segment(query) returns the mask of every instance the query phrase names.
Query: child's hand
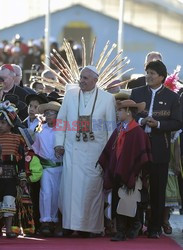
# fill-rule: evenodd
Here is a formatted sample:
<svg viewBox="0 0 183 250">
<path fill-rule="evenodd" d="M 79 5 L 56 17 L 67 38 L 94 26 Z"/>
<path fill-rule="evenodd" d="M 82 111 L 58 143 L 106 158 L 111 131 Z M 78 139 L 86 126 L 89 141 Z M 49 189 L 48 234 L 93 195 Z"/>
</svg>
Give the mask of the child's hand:
<svg viewBox="0 0 183 250">
<path fill-rule="evenodd" d="M 58 147 L 55 147 L 55 155 L 57 159 L 58 157 L 58 159 L 63 155 L 65 150 L 64 151 L 64 147 L 60 146 L 56 146 Z"/>
</svg>

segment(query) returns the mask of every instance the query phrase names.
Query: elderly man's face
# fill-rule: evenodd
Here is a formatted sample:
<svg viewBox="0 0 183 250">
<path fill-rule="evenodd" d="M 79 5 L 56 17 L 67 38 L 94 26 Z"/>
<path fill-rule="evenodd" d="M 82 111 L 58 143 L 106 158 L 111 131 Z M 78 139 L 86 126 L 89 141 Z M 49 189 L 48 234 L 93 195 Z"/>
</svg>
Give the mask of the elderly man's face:
<svg viewBox="0 0 183 250">
<path fill-rule="evenodd" d="M 14 85 L 14 78 L 10 76 L 2 76 L 3 80 L 4 80 L 3 83 L 3 89 L 6 90 L 10 90 Z"/>
<path fill-rule="evenodd" d="M 155 53 L 151 53 L 153 54 L 149 54 L 149 55 L 146 59 L 145 63 L 144 64 L 145 69 L 147 65 L 149 62 L 160 60 L 161 62 L 162 60 L 162 58 L 160 57 L 161 56 Z"/>
<path fill-rule="evenodd" d="M 96 84 L 98 79 L 97 80 L 97 75 L 89 69 L 83 69 L 81 72 L 80 77 L 80 81 L 79 83 L 81 90 L 85 92 L 86 91 L 90 91 L 94 88 Z"/>
</svg>

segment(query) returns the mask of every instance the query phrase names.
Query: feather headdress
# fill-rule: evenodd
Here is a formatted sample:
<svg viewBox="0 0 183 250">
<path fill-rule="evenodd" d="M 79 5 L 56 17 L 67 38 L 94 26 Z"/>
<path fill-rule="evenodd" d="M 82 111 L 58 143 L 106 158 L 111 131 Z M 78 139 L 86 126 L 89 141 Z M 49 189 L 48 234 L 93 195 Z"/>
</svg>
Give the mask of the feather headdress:
<svg viewBox="0 0 183 250">
<path fill-rule="evenodd" d="M 164 86 L 168 88 L 174 92 L 176 93 L 178 92 L 181 87 L 182 89 L 182 87 L 178 81 L 179 81 L 179 75 L 178 77 L 181 67 L 180 65 L 177 65 L 176 69 L 175 69 L 173 74 L 171 74 L 165 79 Z"/>
<path fill-rule="evenodd" d="M 87 65 L 95 66 L 96 69 L 99 74 L 97 85 L 100 88 L 106 90 L 108 86 L 114 81 L 121 78 L 124 74 L 133 69 L 129 69 L 123 72 L 124 67 L 129 64 L 130 60 L 127 59 L 127 57 L 122 58 L 122 50 L 115 56 L 111 62 L 107 64 L 108 60 L 111 55 L 113 51 L 118 45 L 114 44 L 109 48 L 110 43 L 111 42 L 107 41 L 95 65 L 94 62 L 94 55 L 96 44 L 96 37 L 93 41 L 88 62 L 87 61 L 85 41 L 83 37 L 81 40 L 82 48 L 82 67 L 85 67 Z M 58 78 L 60 83 L 56 83 L 58 89 L 65 91 L 65 84 L 77 84 L 80 79 L 80 68 L 77 62 L 70 44 L 65 38 L 63 42 L 63 47 L 65 51 L 67 58 L 68 64 L 55 49 L 50 53 L 50 57 L 48 57 L 52 64 L 56 65 L 57 72 L 51 68 L 43 62 L 42 62 L 44 66 L 48 69 Z M 126 84 L 129 81 L 123 81 L 117 84 L 119 86 Z"/>
</svg>

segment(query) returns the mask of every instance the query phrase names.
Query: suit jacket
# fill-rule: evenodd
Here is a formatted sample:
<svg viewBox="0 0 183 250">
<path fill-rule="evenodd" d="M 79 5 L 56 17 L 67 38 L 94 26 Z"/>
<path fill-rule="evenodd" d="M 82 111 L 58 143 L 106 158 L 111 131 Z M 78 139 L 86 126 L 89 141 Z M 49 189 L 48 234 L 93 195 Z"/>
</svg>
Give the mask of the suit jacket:
<svg viewBox="0 0 183 250">
<path fill-rule="evenodd" d="M 151 142 L 153 161 L 155 163 L 168 163 L 170 158 L 170 139 L 171 131 L 175 131 L 180 129 L 182 125 L 181 120 L 181 111 L 179 99 L 179 96 L 175 93 L 162 85 L 162 88 L 156 93 L 154 101 L 152 117 L 160 122 L 160 128 L 152 128 L 151 132 L 149 135 Z M 150 108 L 152 92 L 149 86 L 145 86 L 132 90 L 131 99 L 138 103 L 141 102 L 146 102 L 146 107 L 144 111 L 137 116 L 137 121 L 140 118 L 144 118 L 148 116 L 149 108 Z M 145 128 L 145 126 L 142 127 Z"/>
<path fill-rule="evenodd" d="M 134 80 L 133 80 L 128 83 L 128 87 L 129 89 L 133 89 L 139 87 L 146 86 L 146 81 L 145 76 L 143 76 L 138 78 Z"/>
</svg>

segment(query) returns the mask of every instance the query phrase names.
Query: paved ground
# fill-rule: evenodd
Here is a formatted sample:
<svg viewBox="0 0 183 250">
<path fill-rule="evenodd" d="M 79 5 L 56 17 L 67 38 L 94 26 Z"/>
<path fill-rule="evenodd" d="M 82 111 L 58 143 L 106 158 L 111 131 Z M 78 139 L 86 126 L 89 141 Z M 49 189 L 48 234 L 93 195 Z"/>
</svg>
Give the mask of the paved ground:
<svg viewBox="0 0 183 250">
<path fill-rule="evenodd" d="M 179 213 L 176 209 L 171 215 L 170 220 L 171 225 L 173 229 L 173 231 L 172 235 L 169 236 L 173 239 L 183 248 L 183 231 L 182 233 L 183 227 L 183 215 L 179 215 Z"/>
</svg>

